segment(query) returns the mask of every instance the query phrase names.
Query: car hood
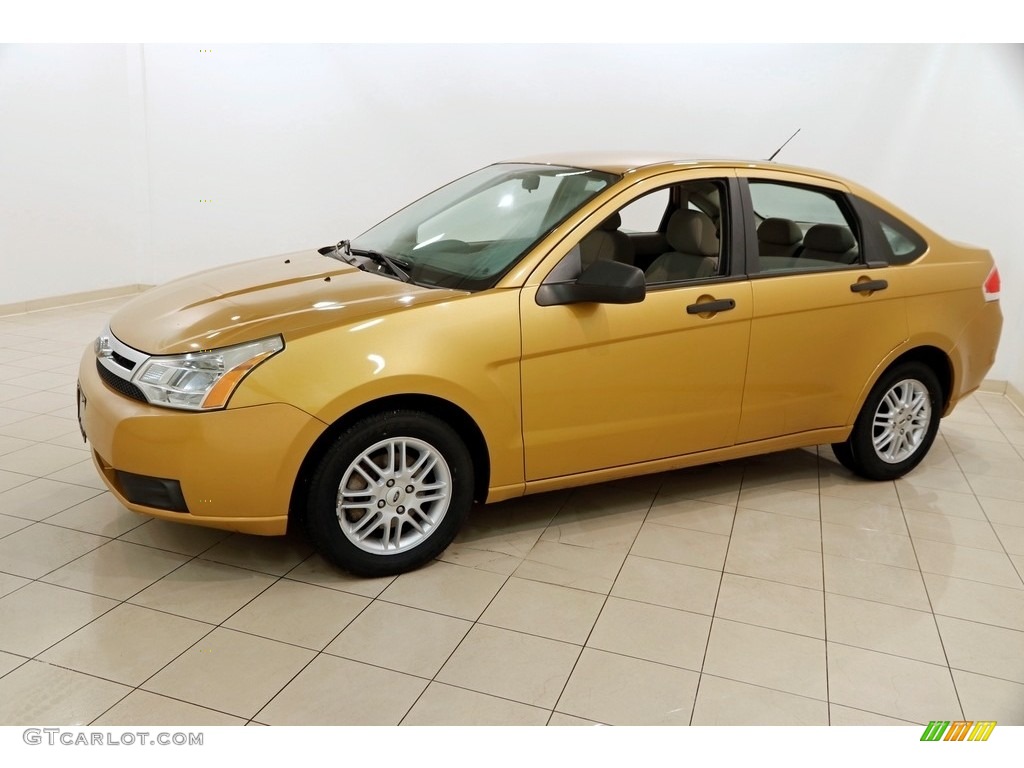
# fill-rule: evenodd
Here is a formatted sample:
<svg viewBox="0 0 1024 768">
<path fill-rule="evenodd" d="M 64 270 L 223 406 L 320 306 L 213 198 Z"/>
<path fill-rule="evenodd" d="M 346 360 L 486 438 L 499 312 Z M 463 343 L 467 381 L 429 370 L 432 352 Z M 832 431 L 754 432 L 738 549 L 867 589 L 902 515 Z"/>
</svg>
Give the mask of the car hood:
<svg viewBox="0 0 1024 768">
<path fill-rule="evenodd" d="M 424 288 L 361 270 L 313 251 L 281 255 L 209 270 L 148 290 L 118 310 L 111 319 L 111 332 L 124 343 L 148 354 L 171 354 L 227 346 L 277 334 L 293 337 L 420 305 L 465 296 L 464 292 L 445 289 Z"/>
</svg>

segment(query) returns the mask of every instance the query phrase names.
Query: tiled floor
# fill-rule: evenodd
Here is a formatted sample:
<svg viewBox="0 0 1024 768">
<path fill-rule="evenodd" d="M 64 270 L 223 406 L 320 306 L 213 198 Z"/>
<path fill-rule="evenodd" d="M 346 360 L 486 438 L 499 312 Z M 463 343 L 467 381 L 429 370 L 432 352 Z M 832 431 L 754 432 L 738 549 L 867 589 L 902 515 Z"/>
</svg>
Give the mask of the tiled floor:
<svg viewBox="0 0 1024 768">
<path fill-rule="evenodd" d="M 359 580 L 329 568 L 301 539 L 263 539 L 151 521 L 122 509 L 104 492 L 77 432 L 73 396 L 78 356 L 119 300 L 0 319 L 0 724 L 618 724 L 882 724 L 977 718 L 1024 725 L 1024 417 L 1001 396 L 979 394 L 957 408 L 922 467 L 898 483 L 861 482 L 837 465 L 828 448 L 796 451 L 531 498 L 482 509 L 438 563 L 394 579 Z"/>
</svg>

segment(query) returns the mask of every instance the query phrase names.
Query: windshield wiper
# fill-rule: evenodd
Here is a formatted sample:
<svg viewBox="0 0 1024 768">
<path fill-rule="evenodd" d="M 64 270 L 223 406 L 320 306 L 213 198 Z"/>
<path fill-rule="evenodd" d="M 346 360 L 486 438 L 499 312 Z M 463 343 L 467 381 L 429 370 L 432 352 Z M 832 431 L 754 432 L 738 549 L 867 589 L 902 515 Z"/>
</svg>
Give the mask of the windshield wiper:
<svg viewBox="0 0 1024 768">
<path fill-rule="evenodd" d="M 399 262 L 380 252 L 372 250 L 359 248 L 353 249 L 348 241 L 342 241 L 346 248 L 347 255 L 353 255 L 364 256 L 377 263 L 383 265 L 396 277 L 401 281 L 407 283 L 412 282 L 410 275 L 407 270 L 409 269 L 409 265 L 405 263 Z"/>
<path fill-rule="evenodd" d="M 348 240 L 341 240 L 332 247 L 329 246 L 319 249 L 320 253 L 345 262 L 358 268 L 361 265 L 352 258 L 350 246 Z"/>
</svg>

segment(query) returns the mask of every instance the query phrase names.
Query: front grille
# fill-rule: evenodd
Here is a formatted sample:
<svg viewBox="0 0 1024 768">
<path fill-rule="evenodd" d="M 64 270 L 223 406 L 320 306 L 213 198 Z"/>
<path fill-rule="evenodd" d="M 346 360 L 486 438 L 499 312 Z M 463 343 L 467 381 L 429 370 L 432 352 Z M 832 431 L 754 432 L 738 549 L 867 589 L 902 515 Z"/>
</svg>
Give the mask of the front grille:
<svg viewBox="0 0 1024 768">
<path fill-rule="evenodd" d="M 112 389 L 124 396 L 143 402 L 147 402 L 143 393 L 138 387 L 131 383 L 122 379 L 107 369 L 97 360 L 96 365 L 98 373 L 105 384 Z"/>
<path fill-rule="evenodd" d="M 115 352 L 111 352 L 111 357 L 114 361 L 116 363 L 129 371 L 133 371 L 137 363 Z"/>
</svg>

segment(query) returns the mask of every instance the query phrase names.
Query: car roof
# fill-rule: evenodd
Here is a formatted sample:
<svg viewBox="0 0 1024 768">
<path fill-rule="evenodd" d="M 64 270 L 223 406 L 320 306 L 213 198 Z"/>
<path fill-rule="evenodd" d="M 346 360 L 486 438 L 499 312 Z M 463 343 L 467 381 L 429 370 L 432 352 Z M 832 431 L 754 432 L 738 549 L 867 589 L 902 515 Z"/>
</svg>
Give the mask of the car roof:
<svg viewBox="0 0 1024 768">
<path fill-rule="evenodd" d="M 799 173 L 845 183 L 841 177 L 819 170 L 787 165 L 761 160 L 752 160 L 668 152 L 564 152 L 516 158 L 504 162 L 530 163 L 591 169 L 620 175 L 641 170 L 651 174 L 686 167 L 706 167 L 760 169 Z"/>
</svg>

